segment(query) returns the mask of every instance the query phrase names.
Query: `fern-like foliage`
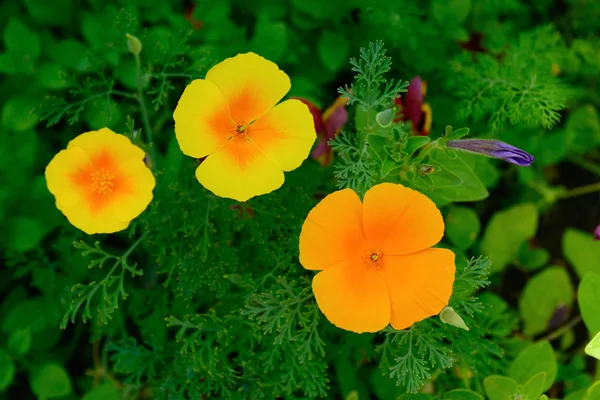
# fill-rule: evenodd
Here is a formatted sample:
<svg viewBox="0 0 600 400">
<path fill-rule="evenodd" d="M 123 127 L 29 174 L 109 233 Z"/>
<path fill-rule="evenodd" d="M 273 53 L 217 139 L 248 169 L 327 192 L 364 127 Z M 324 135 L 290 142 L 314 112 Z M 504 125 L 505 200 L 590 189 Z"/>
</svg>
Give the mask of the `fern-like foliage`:
<svg viewBox="0 0 600 400">
<path fill-rule="evenodd" d="M 560 36 L 556 30 L 550 26 L 523 33 L 519 38 L 505 53 L 495 54 L 488 53 L 478 56 L 475 62 L 464 59 L 458 62 L 465 65 L 458 68 L 461 75 L 460 85 L 455 89 L 461 100 L 458 109 L 462 118 L 472 118 L 476 120 L 486 119 L 494 130 L 503 128 L 507 123 L 512 124 L 528 123 L 541 125 L 548 130 L 560 121 L 560 111 L 565 108 L 569 99 L 572 95 L 571 90 L 557 77 L 552 74 L 552 64 L 560 59 L 566 50 Z"/>
</svg>

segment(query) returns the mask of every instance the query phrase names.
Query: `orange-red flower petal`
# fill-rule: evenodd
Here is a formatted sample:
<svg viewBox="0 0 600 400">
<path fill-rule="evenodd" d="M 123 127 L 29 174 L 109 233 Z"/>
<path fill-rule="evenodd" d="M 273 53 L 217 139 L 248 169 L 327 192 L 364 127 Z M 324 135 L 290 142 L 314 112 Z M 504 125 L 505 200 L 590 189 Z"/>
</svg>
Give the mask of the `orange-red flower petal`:
<svg viewBox="0 0 600 400">
<path fill-rule="evenodd" d="M 306 269 L 317 270 L 325 269 L 341 262 L 361 259 L 365 250 L 368 246 L 364 234 L 363 228 L 362 205 L 356 193 L 350 189 L 344 189 L 333 193 L 327 196 L 316 206 L 309 213 L 303 225 L 300 237 L 300 262 Z"/>
<path fill-rule="evenodd" d="M 213 82 L 220 90 L 229 105 L 232 118 L 239 123 L 248 124 L 255 120 L 275 106 L 286 94 L 291 88 L 290 79 L 276 64 L 254 53 L 246 53 L 229 58 L 219 63 L 209 70 L 206 76 L 206 80 Z"/>
<path fill-rule="evenodd" d="M 353 261 L 338 264 L 318 273 L 313 280 L 312 286 L 316 301 L 320 309 L 329 321 L 340 328 L 360 333 L 365 332 L 376 332 L 387 326 L 390 320 L 390 302 L 385 283 L 381 276 L 373 269 L 365 268 L 361 261 Z"/>
<path fill-rule="evenodd" d="M 386 283 L 391 305 L 391 315 L 390 324 L 397 330 L 408 328 L 415 323 L 431 316 L 436 315 L 447 305 L 451 295 L 455 271 L 455 256 L 452 251 L 440 248 L 432 248 L 414 253 L 398 256 L 392 256 L 384 255 L 382 265 L 378 272 Z"/>
<path fill-rule="evenodd" d="M 370 243 L 375 244 L 385 255 L 395 255 L 408 254 L 428 248 L 438 243 L 443 236 L 444 228 L 444 223 L 440 212 L 432 201 L 426 196 L 416 191 L 398 184 L 382 183 L 371 188 L 365 195 L 364 199 L 363 216 L 365 235 Z"/>
</svg>

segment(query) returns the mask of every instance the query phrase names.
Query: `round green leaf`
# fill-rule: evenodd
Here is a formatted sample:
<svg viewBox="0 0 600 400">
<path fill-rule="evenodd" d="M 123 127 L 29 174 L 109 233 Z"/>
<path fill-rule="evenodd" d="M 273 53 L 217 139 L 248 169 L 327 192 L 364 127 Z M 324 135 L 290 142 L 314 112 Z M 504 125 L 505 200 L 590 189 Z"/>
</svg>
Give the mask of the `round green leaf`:
<svg viewBox="0 0 600 400">
<path fill-rule="evenodd" d="M 8 342 L 8 349 L 13 353 L 19 355 L 23 355 L 27 353 L 31 347 L 31 331 L 28 327 L 24 329 L 18 329 L 11 332 Z"/>
<path fill-rule="evenodd" d="M 284 55 L 287 47 L 288 37 L 288 27 L 282 22 L 273 22 L 265 18 L 259 18 L 256 25 L 254 35 L 251 42 L 250 47 L 253 51 L 273 62 L 278 62 Z"/>
<path fill-rule="evenodd" d="M 488 377 L 484 379 L 484 387 L 487 397 L 491 400 L 505 400 L 513 398 L 517 392 L 519 384 L 515 380 L 508 377 L 500 376 L 492 376 L 488 376 Z"/>
<path fill-rule="evenodd" d="M 556 360 L 556 356 L 552 347 L 548 341 L 541 341 L 541 342 L 531 345 L 520 352 L 516 359 L 511 364 L 509 370 L 509 376 L 518 382 L 524 384 L 535 375 L 544 371 L 547 375 L 543 388 L 543 392 L 547 391 L 552 385 L 557 375 L 558 365 Z"/>
<path fill-rule="evenodd" d="M 537 230 L 539 214 L 537 208 L 531 203 L 523 203 L 495 213 L 490 220 L 484 232 L 481 247 L 482 252 L 492 261 L 491 272 L 499 272 L 517 258 L 520 249 L 523 243 L 534 236 Z"/>
<path fill-rule="evenodd" d="M 466 250 L 474 244 L 480 232 L 481 224 L 478 215 L 472 208 L 460 206 L 451 205 L 445 220 L 445 234 L 452 243 L 455 246 L 462 250 Z"/>
<path fill-rule="evenodd" d="M 36 60 L 39 56 L 41 48 L 40 40 L 37 34 L 33 32 L 24 24 L 18 19 L 13 17 L 8 22 L 4 31 L 4 42 L 6 47 L 9 52 L 22 54 L 23 55 L 28 55 L 32 60 Z"/>
<path fill-rule="evenodd" d="M 338 71 L 344 64 L 348 62 L 348 55 L 350 48 L 349 42 L 344 36 L 328 31 L 324 31 L 320 37 L 317 45 L 320 58 L 324 65 L 332 72 Z"/>
<path fill-rule="evenodd" d="M 18 217 L 10 220 L 8 229 L 11 234 L 7 240 L 7 247 L 18 252 L 23 252 L 34 249 L 48 232 L 48 227 L 41 223 L 38 219 L 27 217 Z"/>
<path fill-rule="evenodd" d="M 84 118 L 88 125 L 92 129 L 99 129 L 116 125 L 122 118 L 122 113 L 116 103 L 105 98 L 101 98 L 87 104 L 84 113 Z"/>
<path fill-rule="evenodd" d="M 558 306 L 563 305 L 571 306 L 573 302 L 574 292 L 569 276 L 565 269 L 560 267 L 550 267 L 537 274 L 527 282 L 519 302 L 519 308 L 520 314 L 524 323 L 524 333 L 529 336 L 533 336 L 543 332 L 547 329 L 551 318 Z M 552 287 L 552 291 L 547 289 Z"/>
<path fill-rule="evenodd" d="M 7 353 L 0 347 L 0 392 L 5 390 L 12 382 L 14 378 L 15 370 L 15 366 L 13 362 Z"/>
<path fill-rule="evenodd" d="M 573 265 L 579 277 L 583 277 L 585 273 L 590 271 L 600 273 L 600 242 L 594 241 L 592 235 L 575 229 L 568 229 L 563 236 L 562 243 L 563 252 L 568 261 Z"/>
<path fill-rule="evenodd" d="M 110 381 L 106 381 L 83 396 L 82 400 L 120 400 L 121 398 L 118 391 Z"/>
<path fill-rule="evenodd" d="M 431 10 L 433 18 L 442 25 L 459 25 L 466 19 L 471 9 L 471 0 L 434 0 L 431 4 Z"/>
<path fill-rule="evenodd" d="M 6 128 L 21 132 L 33 128 L 37 123 L 39 119 L 38 111 L 36 113 L 36 106 L 38 105 L 38 101 L 25 97 L 13 97 L 7 100 L 2 109 L 2 125 Z"/>
<path fill-rule="evenodd" d="M 537 399 L 543 394 L 544 390 L 544 386 L 546 378 L 546 372 L 540 372 L 529 379 L 523 386 L 525 396 L 529 399 Z"/>
<path fill-rule="evenodd" d="M 589 272 L 584 275 L 582 280 L 578 289 L 578 301 L 582 317 L 586 326 L 591 333 L 600 332 L 600 274 Z"/>
<path fill-rule="evenodd" d="M 60 397 L 68 395 L 72 390 L 70 378 L 64 368 L 58 364 L 46 364 L 38 370 L 33 372 L 30 378 L 30 385 L 32 390 L 38 397 L 45 398 Z"/>
</svg>

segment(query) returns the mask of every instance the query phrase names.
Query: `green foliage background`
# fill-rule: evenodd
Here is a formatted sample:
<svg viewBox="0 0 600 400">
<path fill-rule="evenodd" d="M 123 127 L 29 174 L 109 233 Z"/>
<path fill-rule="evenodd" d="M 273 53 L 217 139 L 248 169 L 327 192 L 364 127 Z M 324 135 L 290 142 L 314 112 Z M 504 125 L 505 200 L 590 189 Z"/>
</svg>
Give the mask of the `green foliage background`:
<svg viewBox="0 0 600 400">
<path fill-rule="evenodd" d="M 600 245 L 590 234 L 598 223 L 598 177 L 600 173 L 600 130 L 598 84 L 600 76 L 600 3 L 586 0 L 437 0 L 425 1 L 307 0 L 205 1 L 69 0 L 4 0 L 0 5 L 0 275 L 0 399 L 183 399 L 218 398 L 481 399 L 541 398 L 599 399 L 598 362 L 584 353 L 585 344 L 600 330 Z M 457 253 L 457 278 L 451 304 L 471 329 L 466 332 L 432 317 L 406 330 L 357 335 L 334 328 L 320 313 L 309 286 L 312 275 L 298 263 L 298 234 L 307 212 L 326 194 L 346 185 L 361 193 L 382 180 L 411 185 L 431 197 L 442 209 L 447 227 L 443 244 Z M 225 58 L 251 50 L 277 63 L 292 79 L 292 96 L 303 96 L 326 108 L 338 96 L 337 87 L 353 87 L 349 122 L 334 144 L 336 165 L 325 169 L 311 158 L 289 175 L 281 189 L 243 204 L 219 198 L 202 188 L 194 178 L 195 160 L 183 156 L 174 138 L 172 112 L 185 85 Z M 106 126 L 133 138 L 154 157 L 158 184 L 151 206 L 124 233 L 88 237 L 67 223 L 47 189 L 43 173 L 48 161 L 77 134 Z M 407 138 L 409 129 L 401 123 L 382 128 L 374 117 L 417 74 L 427 81 L 427 97 L 434 113 L 430 144 Z M 447 152 L 438 138 L 463 136 L 467 131 L 445 126 L 470 127 L 470 137 L 501 139 L 535 155 L 533 167 L 521 168 L 471 154 Z M 127 48 L 126 32 L 141 38 L 140 71 Z M 347 62 L 381 39 L 392 64 L 376 44 L 365 64 Z M 432 174 L 420 174 L 422 165 L 435 167 Z M 383 72 L 385 81 L 368 74 Z"/>
</svg>

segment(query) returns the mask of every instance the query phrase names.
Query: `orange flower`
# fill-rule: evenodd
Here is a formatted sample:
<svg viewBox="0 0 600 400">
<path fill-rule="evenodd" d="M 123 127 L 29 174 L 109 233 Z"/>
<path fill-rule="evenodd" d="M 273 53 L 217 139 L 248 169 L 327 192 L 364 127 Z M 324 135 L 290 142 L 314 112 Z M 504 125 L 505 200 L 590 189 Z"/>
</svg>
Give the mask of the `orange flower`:
<svg viewBox="0 0 600 400">
<path fill-rule="evenodd" d="M 145 153 L 126 137 L 115 133 L 106 127 L 100 130 L 84 133 L 69 142 L 67 149 L 59 152 L 48 165 L 45 172 L 48 188 L 55 197 L 57 207 L 67 218 L 71 224 L 88 234 L 101 233 L 113 233 L 127 228 L 130 222 L 145 210 L 153 197 L 152 191 L 155 185 L 155 178 L 144 162 Z"/>
<path fill-rule="evenodd" d="M 298 100 L 288 100 L 276 105 L 290 89 L 290 78 L 273 63 L 253 53 L 246 53 L 227 59 L 210 69 L 204 79 L 197 79 L 187 86 L 174 112 L 175 132 L 180 147 L 184 154 L 196 158 L 205 158 L 196 171 L 196 177 L 201 184 L 216 195 L 243 201 L 255 196 L 268 193 L 280 187 L 284 181 L 283 171 L 295 170 L 306 159 L 316 138 L 312 117 L 307 106 Z"/>
<path fill-rule="evenodd" d="M 396 329 L 404 329 L 421 320 L 438 313 L 448 304 L 454 280 L 454 253 L 450 250 L 430 247 L 438 243 L 443 236 L 444 224 L 441 214 L 432 201 L 422 194 L 398 184 L 382 183 L 371 188 L 366 194 L 362 203 L 354 191 L 346 189 L 329 194 L 308 214 L 300 236 L 300 261 L 304 268 L 311 270 L 322 270 L 313 279 L 312 288 L 319 307 L 329 321 L 340 328 L 360 333 L 380 331 L 390 323 Z"/>
</svg>

